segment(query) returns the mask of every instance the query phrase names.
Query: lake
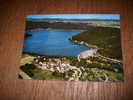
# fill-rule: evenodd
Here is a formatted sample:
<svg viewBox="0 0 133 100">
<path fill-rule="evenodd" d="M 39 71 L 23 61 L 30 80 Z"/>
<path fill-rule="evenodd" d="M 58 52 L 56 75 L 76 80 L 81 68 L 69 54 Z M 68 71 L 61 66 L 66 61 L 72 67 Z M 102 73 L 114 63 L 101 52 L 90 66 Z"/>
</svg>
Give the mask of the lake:
<svg viewBox="0 0 133 100">
<path fill-rule="evenodd" d="M 92 48 L 90 47 L 88 47 L 83 45 L 79 45 L 68 40 L 71 36 L 78 34 L 83 31 L 85 30 L 60 30 L 50 29 L 47 29 L 43 30 L 34 30 L 26 33 L 32 34 L 32 36 L 30 37 L 25 38 L 24 42 L 24 46 L 23 51 L 25 52 L 41 54 L 48 55 L 53 55 L 70 56 L 76 56 L 81 52 Z"/>
</svg>

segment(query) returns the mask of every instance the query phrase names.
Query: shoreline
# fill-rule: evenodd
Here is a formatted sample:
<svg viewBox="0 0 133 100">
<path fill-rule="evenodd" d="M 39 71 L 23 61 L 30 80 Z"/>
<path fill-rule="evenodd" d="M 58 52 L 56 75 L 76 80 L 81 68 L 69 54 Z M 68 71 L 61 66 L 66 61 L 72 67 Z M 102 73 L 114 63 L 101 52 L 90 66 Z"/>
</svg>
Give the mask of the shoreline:
<svg viewBox="0 0 133 100">
<path fill-rule="evenodd" d="M 70 40 L 70 41 L 78 44 L 87 46 L 87 47 L 91 46 L 94 47 L 93 50 L 98 50 L 99 48 L 95 45 L 91 45 L 83 41 L 81 41 L 73 40 L 72 37 L 68 39 Z M 103 56 L 100 54 L 97 56 L 104 58 L 104 59 L 108 59 L 114 61 L 121 63 L 122 63 L 122 60 L 110 58 L 105 56 Z M 81 51 L 83 52 L 90 51 L 88 50 L 84 50 L 86 51 Z"/>
<path fill-rule="evenodd" d="M 81 41 L 73 40 L 71 36 L 69 39 L 69 40 L 74 43 L 76 43 L 80 45 L 84 45 L 88 47 L 91 47 L 98 50 L 99 49 L 96 45 L 92 45 L 87 43 L 83 41 Z"/>
<path fill-rule="evenodd" d="M 55 30 L 73 30 L 71 31 L 76 30 L 88 30 L 86 29 L 62 29 L 50 28 L 38 28 L 34 29 L 26 30 L 26 32 L 30 32 L 40 30 L 52 30 L 50 29 Z"/>
<path fill-rule="evenodd" d="M 57 55 L 53 55 L 41 54 L 36 53 L 28 52 L 23 51 L 23 54 L 27 54 L 35 56 L 41 56 L 54 57 L 58 57 L 56 58 L 61 57 L 63 57 L 70 58 L 68 57 L 72 58 L 76 58 L 76 56 L 67 56 Z"/>
</svg>

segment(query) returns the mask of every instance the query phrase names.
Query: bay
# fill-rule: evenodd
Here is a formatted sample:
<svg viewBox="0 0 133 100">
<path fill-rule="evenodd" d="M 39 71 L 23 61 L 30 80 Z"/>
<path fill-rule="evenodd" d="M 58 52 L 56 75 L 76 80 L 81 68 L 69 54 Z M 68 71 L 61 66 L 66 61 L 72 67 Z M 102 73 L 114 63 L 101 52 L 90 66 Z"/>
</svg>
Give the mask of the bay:
<svg viewBox="0 0 133 100">
<path fill-rule="evenodd" d="M 32 36 L 27 38 L 25 38 L 24 43 L 23 51 L 26 52 L 39 54 L 50 55 L 56 55 L 60 56 L 58 55 L 65 56 L 76 56 L 81 52 L 92 48 L 93 47 L 88 47 L 84 45 L 80 45 L 72 42 L 68 40 L 71 36 L 78 34 L 81 32 L 85 31 L 83 30 L 62 30 L 50 29 L 47 29 L 43 30 L 33 30 L 29 32 L 26 33 L 31 34 L 32 34 Z"/>
</svg>

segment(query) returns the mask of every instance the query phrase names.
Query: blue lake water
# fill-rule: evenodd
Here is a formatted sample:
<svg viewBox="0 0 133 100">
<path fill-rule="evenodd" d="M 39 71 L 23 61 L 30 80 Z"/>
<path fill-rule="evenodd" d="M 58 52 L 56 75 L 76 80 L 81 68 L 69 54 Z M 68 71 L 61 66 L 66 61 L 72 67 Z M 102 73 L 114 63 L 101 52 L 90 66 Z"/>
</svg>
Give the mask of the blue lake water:
<svg viewBox="0 0 133 100">
<path fill-rule="evenodd" d="M 92 47 L 88 47 L 83 45 L 79 45 L 68 40 L 71 36 L 78 34 L 83 31 L 85 30 L 58 30 L 48 29 L 46 30 L 34 30 L 30 32 L 27 33 L 32 34 L 32 36 L 27 38 L 25 38 L 24 43 L 24 52 L 36 53 L 40 54 L 53 55 L 72 56 L 76 56 L 81 52 L 89 49 Z"/>
</svg>

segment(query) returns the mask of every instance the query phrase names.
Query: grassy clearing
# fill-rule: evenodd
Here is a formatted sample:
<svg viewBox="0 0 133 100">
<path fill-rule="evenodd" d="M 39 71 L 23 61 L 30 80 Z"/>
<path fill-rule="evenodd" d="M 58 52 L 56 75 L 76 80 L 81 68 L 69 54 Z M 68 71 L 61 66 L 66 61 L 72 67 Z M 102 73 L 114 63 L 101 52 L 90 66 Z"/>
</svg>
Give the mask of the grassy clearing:
<svg viewBox="0 0 133 100">
<path fill-rule="evenodd" d="M 31 55 L 23 55 L 23 57 L 21 59 L 20 64 L 21 66 L 24 65 L 29 62 L 33 60 L 35 57 Z"/>
</svg>

